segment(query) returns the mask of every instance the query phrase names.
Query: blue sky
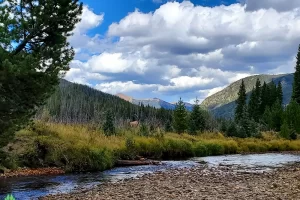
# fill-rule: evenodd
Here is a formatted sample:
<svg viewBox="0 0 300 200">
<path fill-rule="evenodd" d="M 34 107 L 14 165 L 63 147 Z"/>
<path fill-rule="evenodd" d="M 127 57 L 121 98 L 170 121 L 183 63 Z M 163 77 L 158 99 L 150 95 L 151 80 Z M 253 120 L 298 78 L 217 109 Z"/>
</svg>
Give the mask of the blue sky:
<svg viewBox="0 0 300 200">
<path fill-rule="evenodd" d="M 84 8 L 82 20 L 77 26 L 69 40 L 76 52 L 75 57 L 65 78 L 70 81 L 88 85 L 102 91 L 113 94 L 122 93 L 138 98 L 152 98 L 156 97 L 169 101 L 176 101 L 181 97 L 186 101 L 192 102 L 196 97 L 202 100 L 214 93 L 219 91 L 234 81 L 255 74 L 267 74 L 288 73 L 292 72 L 295 64 L 295 56 L 300 38 L 300 0 L 290 0 L 288 5 L 284 0 L 266 0 L 262 1 L 252 0 L 196 0 L 186 1 L 148 0 L 83 0 Z"/>
<path fill-rule="evenodd" d="M 152 12 L 159 8 L 163 3 L 167 2 L 167 0 L 99 0 L 101 1 L 93 0 L 83 0 L 82 2 L 92 8 L 95 13 L 105 13 L 105 18 L 101 26 L 90 31 L 91 35 L 97 33 L 104 35 L 110 25 L 114 22 L 118 22 L 129 13 L 135 11 L 135 9 L 139 9 L 140 11 L 145 13 Z M 238 2 L 235 0 L 192 0 L 191 2 L 197 5 L 207 6 L 211 7 L 221 5 L 229 5 Z M 176 2 L 182 2 L 182 0 Z"/>
</svg>

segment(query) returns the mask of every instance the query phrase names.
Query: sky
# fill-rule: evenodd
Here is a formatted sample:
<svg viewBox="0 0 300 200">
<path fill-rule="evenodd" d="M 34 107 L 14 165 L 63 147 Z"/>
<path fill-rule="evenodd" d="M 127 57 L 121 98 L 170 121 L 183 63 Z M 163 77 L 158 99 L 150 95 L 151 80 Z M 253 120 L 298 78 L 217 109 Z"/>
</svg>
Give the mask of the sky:
<svg viewBox="0 0 300 200">
<path fill-rule="evenodd" d="M 181 97 L 184 101 L 193 102 L 196 97 L 202 101 L 207 97 L 221 90 L 233 82 L 245 77 L 257 74 L 269 74 L 290 73 L 294 71 L 295 58 L 300 40 L 300 0 L 289 0 L 287 5 L 286 0 L 182 0 L 178 1 L 158 0 L 82 0 L 84 7 L 80 22 L 76 27 L 72 36 L 67 39 L 76 51 L 75 56 L 65 77 L 69 81 L 88 85 L 101 91 L 113 94 L 122 93 L 138 99 L 158 98 L 171 102 L 177 101 Z"/>
</svg>

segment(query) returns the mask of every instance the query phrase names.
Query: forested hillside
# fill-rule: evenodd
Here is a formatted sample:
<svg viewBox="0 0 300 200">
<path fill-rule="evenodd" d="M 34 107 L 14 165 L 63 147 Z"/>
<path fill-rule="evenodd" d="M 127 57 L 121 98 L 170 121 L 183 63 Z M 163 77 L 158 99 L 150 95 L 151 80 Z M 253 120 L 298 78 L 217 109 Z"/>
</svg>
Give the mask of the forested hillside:
<svg viewBox="0 0 300 200">
<path fill-rule="evenodd" d="M 201 106 L 202 106 L 210 110 L 214 116 L 218 117 L 227 118 L 232 118 L 233 116 L 236 105 L 235 102 L 238 96 L 238 91 L 242 81 L 243 80 L 245 84 L 247 96 L 249 97 L 254 86 L 258 78 L 262 84 L 264 82 L 269 83 L 273 80 L 275 84 L 282 83 L 283 93 L 283 104 L 285 105 L 289 103 L 291 98 L 292 94 L 293 74 L 284 74 L 282 75 L 257 75 L 248 77 L 235 82 L 230 85 L 221 91 L 209 97 L 202 102 Z"/>
<path fill-rule="evenodd" d="M 171 111 L 163 109 L 156 109 L 149 106 L 143 106 L 145 105 L 138 106 L 119 98 L 119 97 L 98 91 L 87 86 L 68 82 L 65 80 L 61 80 L 60 84 L 53 95 L 48 100 L 45 105 L 37 114 L 37 118 L 62 123 L 87 123 L 102 124 L 105 120 L 107 112 L 111 112 L 117 126 L 128 124 L 129 121 L 134 120 L 139 120 L 148 123 L 158 123 L 162 125 L 171 120 Z"/>
</svg>

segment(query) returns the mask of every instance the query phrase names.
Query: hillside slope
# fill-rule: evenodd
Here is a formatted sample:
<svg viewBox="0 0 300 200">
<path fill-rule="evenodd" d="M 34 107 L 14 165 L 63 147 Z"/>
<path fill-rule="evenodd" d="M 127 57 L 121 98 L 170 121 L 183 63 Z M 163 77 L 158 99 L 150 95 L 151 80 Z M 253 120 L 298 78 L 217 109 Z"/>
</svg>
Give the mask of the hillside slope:
<svg viewBox="0 0 300 200">
<path fill-rule="evenodd" d="M 217 117 L 222 117 L 229 118 L 233 116 L 235 107 L 235 101 L 238 96 L 238 91 L 242 81 L 243 79 L 246 87 L 246 91 L 249 95 L 255 85 L 257 79 L 258 77 L 262 84 L 264 82 L 269 83 L 273 80 L 277 84 L 281 81 L 283 88 L 283 103 L 288 104 L 290 100 L 292 92 L 293 74 L 283 74 L 279 75 L 258 75 L 247 77 L 233 83 L 221 91 L 207 98 L 202 102 L 201 106 L 202 106 L 208 109 Z"/>
<path fill-rule="evenodd" d="M 61 80 L 60 84 L 53 95 L 48 100 L 44 107 L 37 113 L 37 118 L 43 118 L 51 121 L 63 123 L 91 123 L 102 124 L 105 120 L 106 114 L 109 110 L 113 114 L 116 122 L 119 125 L 126 123 L 130 120 L 147 119 L 147 120 L 164 122 L 170 119 L 171 112 L 166 110 L 160 110 L 149 107 L 143 107 L 135 105 L 116 96 L 102 92 L 84 85 L 72 83 L 65 80 Z"/>
</svg>

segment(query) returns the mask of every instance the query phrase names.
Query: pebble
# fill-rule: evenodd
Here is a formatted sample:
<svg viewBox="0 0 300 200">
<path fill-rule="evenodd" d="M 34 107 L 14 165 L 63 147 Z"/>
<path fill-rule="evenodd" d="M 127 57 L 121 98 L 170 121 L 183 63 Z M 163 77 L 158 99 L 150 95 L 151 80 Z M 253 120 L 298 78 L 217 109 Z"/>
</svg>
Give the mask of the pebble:
<svg viewBox="0 0 300 200">
<path fill-rule="evenodd" d="M 96 200 L 112 199 L 133 200 L 138 200 L 142 199 L 147 200 L 170 200 L 187 200 L 191 199 L 198 200 L 211 200 L 220 199 L 229 200 L 233 199 L 244 200 L 258 199 L 265 200 L 265 199 L 272 200 L 300 200 L 300 173 L 299 169 L 300 165 L 299 163 L 263 173 L 245 173 L 238 171 L 236 167 L 220 167 L 212 169 L 205 167 L 196 167 L 196 168 L 172 171 L 168 171 L 161 173 L 156 173 L 149 175 L 145 175 L 138 179 L 132 179 L 118 183 L 101 185 L 85 193 L 79 191 L 75 193 L 55 195 L 40 198 L 43 200 L 63 200 L 67 199 L 74 200 L 78 199 L 83 200 L 91 199 Z"/>
</svg>

